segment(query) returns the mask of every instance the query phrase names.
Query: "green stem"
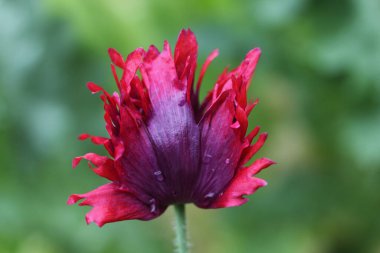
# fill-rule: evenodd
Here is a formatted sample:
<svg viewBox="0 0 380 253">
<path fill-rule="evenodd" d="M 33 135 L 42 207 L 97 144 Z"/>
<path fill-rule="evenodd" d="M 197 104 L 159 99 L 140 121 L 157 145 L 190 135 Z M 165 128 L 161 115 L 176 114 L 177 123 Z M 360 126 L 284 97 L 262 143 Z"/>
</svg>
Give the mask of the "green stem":
<svg viewBox="0 0 380 253">
<path fill-rule="evenodd" d="M 176 237 L 176 241 L 178 252 L 179 253 L 188 253 L 187 231 L 186 225 L 185 210 L 185 205 L 183 204 L 174 205 L 176 223 L 175 227 Z"/>
</svg>

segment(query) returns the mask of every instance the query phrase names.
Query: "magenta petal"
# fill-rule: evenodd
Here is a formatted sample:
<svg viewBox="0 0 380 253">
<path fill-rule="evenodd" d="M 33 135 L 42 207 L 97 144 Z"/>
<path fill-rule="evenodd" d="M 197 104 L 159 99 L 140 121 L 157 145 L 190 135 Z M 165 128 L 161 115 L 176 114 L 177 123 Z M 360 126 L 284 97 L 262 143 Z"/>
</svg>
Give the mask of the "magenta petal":
<svg viewBox="0 0 380 253">
<path fill-rule="evenodd" d="M 130 193 L 120 189 L 120 187 L 113 183 L 112 183 L 101 186 L 90 192 L 83 194 L 74 194 L 69 197 L 67 203 L 71 205 L 82 199 L 85 200 L 78 205 L 87 205 L 93 207 L 91 211 L 86 214 L 86 221 L 88 224 L 92 222 L 96 223 L 100 227 L 107 223 L 125 220 L 139 219 L 140 220 L 150 220 L 160 215 L 164 210 L 164 209 L 152 212 L 152 206 L 148 203 L 143 203 Z"/>
<path fill-rule="evenodd" d="M 153 107 L 158 113 L 169 106 L 176 104 L 177 106 L 181 103 L 186 102 L 186 88 L 179 82 L 173 58 L 172 57 L 168 43 L 165 43 L 163 51 L 155 57 L 155 51 L 148 51 L 144 59 L 141 69 L 143 79 L 148 89 L 149 95 Z"/>
</svg>

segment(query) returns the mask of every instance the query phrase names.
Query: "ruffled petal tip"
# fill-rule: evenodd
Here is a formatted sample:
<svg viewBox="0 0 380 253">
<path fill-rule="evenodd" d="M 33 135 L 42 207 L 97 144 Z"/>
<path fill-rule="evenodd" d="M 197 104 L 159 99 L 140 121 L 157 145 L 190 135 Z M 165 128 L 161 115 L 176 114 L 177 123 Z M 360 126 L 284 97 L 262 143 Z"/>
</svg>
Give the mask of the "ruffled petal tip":
<svg viewBox="0 0 380 253">
<path fill-rule="evenodd" d="M 238 206 L 242 205 L 249 200 L 243 196 L 252 194 L 258 189 L 267 185 L 266 181 L 262 179 L 254 177 L 252 177 L 262 170 L 276 163 L 270 159 L 264 158 L 256 160 L 253 164 L 248 167 L 240 169 L 236 174 L 229 184 L 224 192 L 211 204 L 210 208 L 222 208 L 229 207 Z"/>
<path fill-rule="evenodd" d="M 72 168 L 76 168 L 81 161 L 83 159 L 88 160 L 88 165 L 96 174 L 100 176 L 108 179 L 112 181 L 116 181 L 119 180 L 119 175 L 118 171 L 117 171 L 113 160 L 107 157 L 98 155 L 94 153 L 88 153 L 82 156 L 75 157 L 72 162 Z"/>
<path fill-rule="evenodd" d="M 109 140 L 108 138 L 99 136 L 93 136 L 89 134 L 85 133 L 82 134 L 78 136 L 78 140 L 85 141 L 83 140 L 90 139 L 91 141 L 91 142 L 97 145 L 102 145 L 106 144 Z"/>
<path fill-rule="evenodd" d="M 83 206 L 85 205 L 94 207 L 87 213 L 85 217 L 87 224 L 94 223 L 101 227 L 105 224 L 118 221 L 135 219 L 142 220 L 150 220 L 155 218 L 162 214 L 163 210 L 155 208 L 154 212 L 151 211 L 151 207 L 138 200 L 133 194 L 120 189 L 117 185 L 111 183 L 102 186 L 90 192 L 83 194 L 74 194 L 69 197 L 67 202 L 68 206 L 74 204 L 80 200 L 85 199 L 78 205 Z"/>
</svg>

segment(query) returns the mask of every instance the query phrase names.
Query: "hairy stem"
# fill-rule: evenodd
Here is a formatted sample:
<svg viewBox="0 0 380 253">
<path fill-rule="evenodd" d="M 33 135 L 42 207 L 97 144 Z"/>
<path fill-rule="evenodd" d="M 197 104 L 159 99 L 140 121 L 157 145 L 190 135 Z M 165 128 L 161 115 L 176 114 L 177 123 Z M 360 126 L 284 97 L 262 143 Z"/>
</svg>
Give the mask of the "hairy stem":
<svg viewBox="0 0 380 253">
<path fill-rule="evenodd" d="M 180 253 L 188 253 L 187 231 L 186 223 L 185 210 L 185 205 L 183 204 L 176 204 L 178 205 L 174 205 L 175 212 L 176 226 L 175 224 L 176 240 L 177 252 Z"/>
</svg>

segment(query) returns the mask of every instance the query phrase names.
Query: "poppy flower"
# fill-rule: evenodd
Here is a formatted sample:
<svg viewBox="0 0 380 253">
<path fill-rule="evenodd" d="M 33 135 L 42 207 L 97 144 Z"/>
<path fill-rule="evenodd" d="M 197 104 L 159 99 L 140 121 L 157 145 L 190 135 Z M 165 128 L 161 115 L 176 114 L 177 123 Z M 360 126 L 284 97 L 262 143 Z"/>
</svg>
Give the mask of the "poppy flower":
<svg viewBox="0 0 380 253">
<path fill-rule="evenodd" d="M 209 65 L 219 53 L 216 49 L 209 55 L 201 68 L 198 79 L 195 81 L 198 47 L 195 35 L 189 30 L 182 30 L 179 36 L 172 56 L 169 43 L 165 41 L 161 52 L 154 46 L 150 46 L 148 50 L 138 48 L 124 59 L 114 48 L 108 50 L 112 62 L 111 69 L 119 91 L 111 94 L 92 82 L 86 84 L 91 93 L 100 93 L 100 97 L 104 104 L 104 119 L 109 138 L 83 134 L 79 136 L 80 140 L 90 139 L 94 144 L 103 145 L 111 157 L 90 153 L 73 158 L 73 168 L 83 159 L 87 160 L 91 169 L 100 176 L 111 182 L 85 194 L 74 194 L 69 197 L 68 204 L 73 204 L 83 199 L 79 205 L 88 205 L 93 207 L 86 217 L 87 223 L 94 222 L 99 226 L 112 222 L 131 219 L 150 220 L 160 216 L 169 205 L 181 203 L 192 203 L 201 208 L 222 208 L 242 205 L 247 202 L 245 195 L 249 195 L 267 184 L 264 180 L 253 176 L 275 162 L 262 157 L 249 165 L 245 165 L 263 145 L 267 137 L 266 133 L 258 134 L 260 127 L 256 127 L 247 135 L 248 116 L 259 101 L 247 102 L 247 90 L 260 55 L 260 49 L 256 48 L 248 52 L 242 63 L 236 68 L 230 71 L 225 69 L 203 101 L 199 101 L 199 93 L 203 78 Z M 122 76 L 118 76 L 117 68 L 121 68 Z"/>
</svg>

